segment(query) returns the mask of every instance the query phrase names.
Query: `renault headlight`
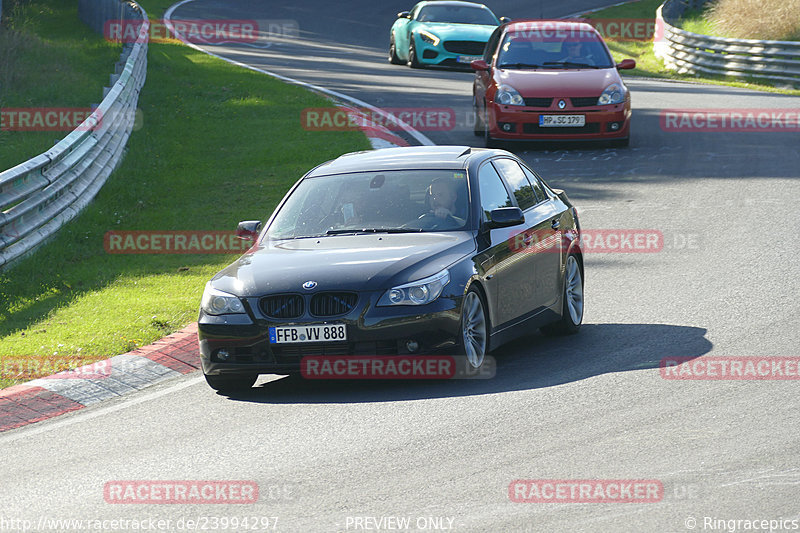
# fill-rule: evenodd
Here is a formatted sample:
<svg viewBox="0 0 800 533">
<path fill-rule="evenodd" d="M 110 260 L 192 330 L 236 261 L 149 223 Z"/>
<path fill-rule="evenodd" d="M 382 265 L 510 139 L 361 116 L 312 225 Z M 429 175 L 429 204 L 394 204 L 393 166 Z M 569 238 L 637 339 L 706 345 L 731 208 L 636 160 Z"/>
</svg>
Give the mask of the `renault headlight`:
<svg viewBox="0 0 800 533">
<path fill-rule="evenodd" d="M 623 103 L 625 100 L 625 92 L 621 85 L 615 83 L 608 86 L 599 97 L 597 105 L 610 105 Z"/>
<path fill-rule="evenodd" d="M 495 102 L 504 105 L 515 105 L 520 106 L 524 105 L 524 101 L 520 94 L 513 87 L 506 85 L 501 85 L 498 90 L 495 96 Z"/>
<path fill-rule="evenodd" d="M 201 302 L 201 309 L 206 313 L 211 315 L 234 314 L 241 314 L 245 313 L 244 307 L 240 299 L 233 295 L 213 288 L 209 282 L 205 287 Z"/>
<path fill-rule="evenodd" d="M 446 269 L 434 275 L 414 282 L 395 287 L 386 292 L 378 302 L 378 306 L 405 305 L 422 305 L 427 304 L 437 299 L 441 294 L 444 287 L 449 283 L 450 279 L 449 271 Z"/>
<path fill-rule="evenodd" d="M 440 40 L 437 36 L 430 32 L 425 30 L 419 32 L 420 38 L 425 42 L 435 46 L 439 44 Z"/>
</svg>

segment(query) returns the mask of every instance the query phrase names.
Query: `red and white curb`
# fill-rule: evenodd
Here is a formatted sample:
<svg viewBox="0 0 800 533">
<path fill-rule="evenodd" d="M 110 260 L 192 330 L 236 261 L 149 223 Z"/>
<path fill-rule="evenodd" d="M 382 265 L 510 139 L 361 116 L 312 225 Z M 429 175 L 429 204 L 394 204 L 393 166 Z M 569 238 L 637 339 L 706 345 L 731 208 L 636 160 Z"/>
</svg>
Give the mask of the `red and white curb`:
<svg viewBox="0 0 800 533">
<path fill-rule="evenodd" d="M 380 125 L 369 119 L 367 114 L 355 107 L 340 105 L 338 107 L 344 110 L 353 121 L 359 125 L 359 129 L 365 134 L 372 145 L 373 149 L 388 148 L 403 146 L 409 146 L 408 142 L 384 126 Z"/>
<path fill-rule="evenodd" d="M 200 368 L 197 327 L 195 323 L 148 346 L 103 361 L 109 370 L 108 374 L 90 378 L 74 377 L 83 373 L 90 374 L 96 371 L 97 363 L 71 371 L 42 378 L 0 390 L 0 433 L 59 416 L 111 398 L 119 397 L 173 377 L 196 371 Z M 375 149 L 410 145 L 407 141 L 387 128 L 370 120 L 362 109 L 388 117 L 388 113 L 360 100 L 341 93 L 296 80 L 220 56 L 182 39 L 186 45 L 227 62 L 321 93 L 339 102 L 347 102 L 351 105 L 338 105 L 354 118 Z M 434 144 L 430 139 L 404 122 L 395 118 L 394 122 L 408 135 L 424 146 Z M 176 8 L 194 0 L 182 0 L 169 8 L 165 16 L 166 23 L 174 33 L 170 18 Z"/>
<path fill-rule="evenodd" d="M 171 378 L 196 371 L 200 368 L 199 351 L 197 336 L 197 324 L 194 323 L 149 345 L 115 357 L 74 370 L 57 374 L 0 390 L 0 433 L 52 418 L 109 399 L 119 397 Z M 82 374 L 95 376 L 91 378 L 74 377 Z M 98 368 L 106 369 L 98 375 Z"/>
</svg>

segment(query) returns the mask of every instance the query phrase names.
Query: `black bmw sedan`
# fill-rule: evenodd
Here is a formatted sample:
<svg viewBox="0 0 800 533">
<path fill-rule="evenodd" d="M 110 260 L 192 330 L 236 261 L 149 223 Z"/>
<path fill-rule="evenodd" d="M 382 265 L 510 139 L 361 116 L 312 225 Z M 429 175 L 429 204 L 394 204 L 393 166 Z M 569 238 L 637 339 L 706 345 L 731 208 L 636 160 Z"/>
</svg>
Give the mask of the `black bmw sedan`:
<svg viewBox="0 0 800 533">
<path fill-rule="evenodd" d="M 299 374 L 302 359 L 317 356 L 431 356 L 445 354 L 463 356 L 471 368 L 480 369 L 487 353 L 508 341 L 541 328 L 546 333 L 577 333 L 583 318 L 583 258 L 577 212 L 563 191 L 551 188 L 518 158 L 507 151 L 453 146 L 428 146 L 386 149 L 348 154 L 313 168 L 292 187 L 263 227 L 260 221 L 241 222 L 237 231 L 240 237 L 256 239 L 250 251 L 208 281 L 202 299 L 198 323 L 202 368 L 209 385 L 219 391 L 234 391 L 251 387 L 260 373 Z"/>
</svg>

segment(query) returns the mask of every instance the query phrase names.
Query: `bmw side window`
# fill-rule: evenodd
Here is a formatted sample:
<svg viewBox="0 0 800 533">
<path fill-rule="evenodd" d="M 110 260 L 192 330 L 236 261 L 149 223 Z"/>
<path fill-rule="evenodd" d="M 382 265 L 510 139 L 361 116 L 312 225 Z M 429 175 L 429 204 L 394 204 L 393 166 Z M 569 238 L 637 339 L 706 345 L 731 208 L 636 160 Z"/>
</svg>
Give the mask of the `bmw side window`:
<svg viewBox="0 0 800 533">
<path fill-rule="evenodd" d="M 531 171 L 527 167 L 522 166 L 524 172 L 531 184 L 539 202 L 543 201 L 548 199 L 549 197 L 546 193 L 538 177 Z"/>
<path fill-rule="evenodd" d="M 510 186 L 516 199 L 519 208 L 524 211 L 542 201 L 536 195 L 530 182 L 517 162 L 506 158 L 500 158 L 493 161 L 494 165 Z"/>
<path fill-rule="evenodd" d="M 503 207 L 512 207 L 513 203 L 503 182 L 496 170 L 490 163 L 482 165 L 478 176 L 481 206 L 484 221 L 491 221 L 491 210 Z"/>
</svg>

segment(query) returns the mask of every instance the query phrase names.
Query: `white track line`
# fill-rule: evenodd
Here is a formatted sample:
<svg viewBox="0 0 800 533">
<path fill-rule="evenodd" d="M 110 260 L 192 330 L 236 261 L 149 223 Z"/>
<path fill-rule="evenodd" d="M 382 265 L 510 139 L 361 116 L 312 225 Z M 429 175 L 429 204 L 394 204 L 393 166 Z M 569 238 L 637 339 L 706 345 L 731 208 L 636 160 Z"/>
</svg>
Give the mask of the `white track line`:
<svg viewBox="0 0 800 533">
<path fill-rule="evenodd" d="M 285 82 L 293 84 L 326 94 L 335 98 L 347 101 L 355 105 L 365 108 L 386 118 L 390 119 L 423 145 L 435 145 L 429 138 L 406 123 L 380 109 L 354 97 L 315 85 L 297 80 L 224 57 L 204 49 L 188 41 L 174 29 L 171 18 L 175 10 L 185 4 L 196 0 L 181 0 L 169 8 L 164 15 L 164 22 L 170 32 L 181 40 L 185 45 L 214 57 L 235 65 L 271 76 Z"/>
<path fill-rule="evenodd" d="M 173 393 L 188 387 L 201 383 L 204 378 L 197 376 L 162 390 L 153 392 L 113 405 L 88 411 L 78 411 L 73 416 L 52 422 L 44 421 L 26 427 L 18 432 L 4 436 L 0 436 L 0 445 L 6 444 L 59 428 L 78 423 L 114 412 Z"/>
</svg>

